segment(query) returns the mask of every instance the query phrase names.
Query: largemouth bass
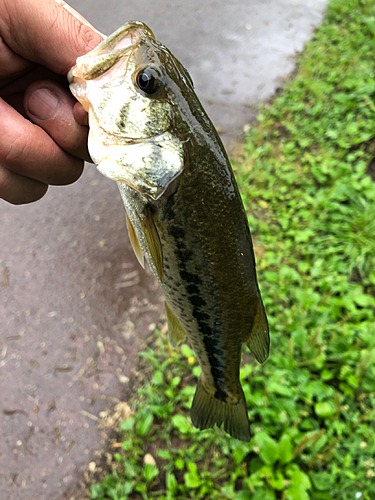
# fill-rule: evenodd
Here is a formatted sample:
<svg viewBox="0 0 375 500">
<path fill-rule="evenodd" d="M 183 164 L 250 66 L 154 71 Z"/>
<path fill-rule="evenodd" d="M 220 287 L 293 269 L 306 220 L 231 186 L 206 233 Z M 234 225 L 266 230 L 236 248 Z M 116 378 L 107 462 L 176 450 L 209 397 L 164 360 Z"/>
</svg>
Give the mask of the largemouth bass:
<svg viewBox="0 0 375 500">
<path fill-rule="evenodd" d="M 117 182 L 126 209 L 128 231 L 135 254 L 143 266 L 145 256 L 166 297 L 166 313 L 171 344 L 174 348 L 187 336 L 202 369 L 191 409 L 193 426 L 203 429 L 223 424 L 225 431 L 237 439 L 250 441 L 250 430 L 245 398 L 239 379 L 242 343 L 246 344 L 261 364 L 267 359 L 269 351 L 268 325 L 257 281 L 252 241 L 245 212 L 228 158 L 216 131 L 195 94 L 192 81 L 187 71 L 165 46 L 156 40 L 151 30 L 143 22 L 128 22 L 86 55 L 78 58 L 68 77 L 71 91 L 89 113 L 89 151 L 100 172 Z"/>
</svg>

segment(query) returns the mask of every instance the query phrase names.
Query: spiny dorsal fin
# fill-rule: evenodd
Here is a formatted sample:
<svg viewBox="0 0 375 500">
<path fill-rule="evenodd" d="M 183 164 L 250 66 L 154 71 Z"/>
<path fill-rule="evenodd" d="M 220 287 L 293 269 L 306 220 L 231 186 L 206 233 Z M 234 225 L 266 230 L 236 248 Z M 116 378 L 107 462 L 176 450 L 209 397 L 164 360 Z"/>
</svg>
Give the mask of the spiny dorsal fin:
<svg viewBox="0 0 375 500">
<path fill-rule="evenodd" d="M 268 324 L 263 305 L 260 298 L 260 300 L 258 308 L 258 312 L 254 319 L 254 323 L 253 328 L 248 338 L 247 337 L 244 341 L 248 347 L 259 363 L 265 362 L 268 357 L 269 353 L 269 348 L 270 342 Z"/>
<path fill-rule="evenodd" d="M 134 252 L 140 264 L 143 268 L 145 267 L 144 262 L 144 255 L 141 248 L 137 237 L 132 223 L 127 213 L 126 214 L 126 222 L 129 238 Z"/>
<path fill-rule="evenodd" d="M 186 334 L 178 319 L 177 318 L 166 301 L 165 302 L 165 308 L 167 319 L 169 336 L 169 340 L 172 348 L 174 349 L 186 338 Z"/>
<path fill-rule="evenodd" d="M 159 236 L 154 221 L 150 212 L 149 212 L 147 218 L 139 219 L 141 224 L 144 235 L 154 264 L 161 283 L 164 279 L 163 270 L 163 259 L 162 248 Z"/>
</svg>

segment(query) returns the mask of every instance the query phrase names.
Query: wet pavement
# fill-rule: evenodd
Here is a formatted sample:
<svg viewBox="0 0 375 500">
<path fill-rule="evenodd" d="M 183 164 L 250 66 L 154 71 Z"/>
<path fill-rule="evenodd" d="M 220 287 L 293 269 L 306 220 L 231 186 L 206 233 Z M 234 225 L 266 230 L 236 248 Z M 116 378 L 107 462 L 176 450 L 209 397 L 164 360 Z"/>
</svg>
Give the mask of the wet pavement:
<svg viewBox="0 0 375 500">
<path fill-rule="evenodd" d="M 42 200 L 32 205 L 17 207 L 0 202 L 0 500 L 56 500 L 73 498 L 96 451 L 104 447 L 107 434 L 97 427 L 99 413 L 128 398 L 132 391 L 132 370 L 139 350 L 163 311 L 162 298 L 150 273 L 141 269 L 133 254 L 126 234 L 124 210 L 116 185 L 89 167 L 76 184 L 62 188 L 51 188 Z M 243 126 L 255 117 L 255 104 L 269 97 L 293 69 L 293 57 L 310 37 L 314 27 L 321 22 L 324 0 L 247 0 L 171 2 L 161 1 L 75 0 L 70 3 L 101 31 L 109 34 L 126 21 L 134 19 L 145 21 L 188 69 L 192 76 L 199 96 L 226 143 L 240 136 Z"/>
</svg>

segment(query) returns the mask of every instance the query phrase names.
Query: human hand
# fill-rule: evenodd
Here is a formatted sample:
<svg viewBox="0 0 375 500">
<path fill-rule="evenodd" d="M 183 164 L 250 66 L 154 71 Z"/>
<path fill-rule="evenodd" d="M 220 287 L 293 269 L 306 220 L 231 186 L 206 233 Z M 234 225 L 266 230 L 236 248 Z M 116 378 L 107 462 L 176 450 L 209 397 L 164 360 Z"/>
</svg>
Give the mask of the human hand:
<svg viewBox="0 0 375 500">
<path fill-rule="evenodd" d="M 45 194 L 49 184 L 60 185 L 75 182 L 82 173 L 84 160 L 91 161 L 87 151 L 87 138 L 86 113 L 69 92 L 66 76 L 78 57 L 93 49 L 104 38 L 86 20 L 61 0 L 0 0 L 0 198 L 15 204 L 29 203 L 37 200 Z"/>
</svg>

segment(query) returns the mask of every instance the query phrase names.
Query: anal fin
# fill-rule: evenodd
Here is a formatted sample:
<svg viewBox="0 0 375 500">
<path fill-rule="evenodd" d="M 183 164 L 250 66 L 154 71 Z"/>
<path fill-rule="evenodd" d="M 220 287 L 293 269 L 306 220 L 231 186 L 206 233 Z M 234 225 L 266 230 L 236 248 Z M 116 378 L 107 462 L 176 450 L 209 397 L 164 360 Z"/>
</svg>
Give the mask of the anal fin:
<svg viewBox="0 0 375 500">
<path fill-rule="evenodd" d="M 201 430 L 213 427 L 216 423 L 217 427 L 224 423 L 224 430 L 235 438 L 246 442 L 250 441 L 250 432 L 248 416 L 246 406 L 246 402 L 244 396 L 236 401 L 231 402 L 216 398 L 214 389 L 212 392 L 207 391 L 200 377 L 197 386 L 191 409 L 191 417 L 193 425 Z"/>
<path fill-rule="evenodd" d="M 169 340 L 172 348 L 174 349 L 185 339 L 186 335 L 184 330 L 179 321 L 171 309 L 167 302 L 165 302 L 165 308 L 167 319 L 168 324 Z"/>
<path fill-rule="evenodd" d="M 143 268 L 145 267 L 144 262 L 144 255 L 141 248 L 137 237 L 132 223 L 127 213 L 126 214 L 126 222 L 129 238 L 134 252 L 140 264 Z"/>
</svg>

